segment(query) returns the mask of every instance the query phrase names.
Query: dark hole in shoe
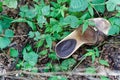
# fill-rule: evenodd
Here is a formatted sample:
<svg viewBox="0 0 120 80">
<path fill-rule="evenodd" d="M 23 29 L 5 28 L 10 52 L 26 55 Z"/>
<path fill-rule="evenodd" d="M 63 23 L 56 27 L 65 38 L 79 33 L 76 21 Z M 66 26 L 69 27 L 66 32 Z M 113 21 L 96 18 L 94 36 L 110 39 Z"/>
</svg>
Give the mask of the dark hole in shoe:
<svg viewBox="0 0 120 80">
<path fill-rule="evenodd" d="M 66 57 L 71 54 L 71 53 L 74 49 L 76 45 L 76 40 L 74 39 L 69 39 L 64 41 L 63 41 L 56 46 L 56 49 L 57 55 L 61 57 L 62 59 L 62 57 Z"/>
</svg>

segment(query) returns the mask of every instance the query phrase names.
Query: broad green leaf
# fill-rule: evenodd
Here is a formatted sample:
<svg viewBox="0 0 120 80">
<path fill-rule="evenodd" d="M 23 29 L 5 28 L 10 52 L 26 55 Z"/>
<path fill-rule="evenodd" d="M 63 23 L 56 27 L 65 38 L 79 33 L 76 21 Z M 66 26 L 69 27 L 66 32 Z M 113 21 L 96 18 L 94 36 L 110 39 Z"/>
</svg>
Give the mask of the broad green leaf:
<svg viewBox="0 0 120 80">
<path fill-rule="evenodd" d="M 82 27 L 82 34 L 86 31 L 89 25 L 88 21 L 85 21 Z"/>
<path fill-rule="evenodd" d="M 68 16 L 64 19 L 64 23 L 69 24 L 70 24 L 71 29 L 72 28 L 74 28 L 78 27 L 78 23 L 79 21 L 77 17 L 75 16 L 70 15 Z"/>
<path fill-rule="evenodd" d="M 94 12 L 92 7 L 89 5 L 88 10 L 91 16 L 93 17 L 94 16 Z"/>
<path fill-rule="evenodd" d="M 21 18 L 19 18 L 12 21 L 13 22 L 26 22 L 28 20 Z"/>
<path fill-rule="evenodd" d="M 59 24 L 55 24 L 55 26 L 54 24 L 52 28 L 53 32 L 57 32 L 57 33 L 62 31 L 62 29 L 60 25 Z"/>
<path fill-rule="evenodd" d="M 6 29 L 10 27 L 12 20 L 12 19 L 6 16 L 5 16 L 1 19 L 0 20 L 0 27 L 2 27 L 2 29 Z"/>
<path fill-rule="evenodd" d="M 30 52 L 31 51 L 33 51 L 31 46 L 29 45 L 28 44 L 25 48 L 26 50 Z"/>
<path fill-rule="evenodd" d="M 110 2 L 108 3 L 107 4 L 107 10 L 110 11 L 114 11 L 116 6 L 117 5 L 111 2 Z"/>
<path fill-rule="evenodd" d="M 108 35 L 110 35 L 119 34 L 120 32 L 120 27 L 116 25 L 112 25 L 110 28 L 109 33 L 108 31 Z"/>
<path fill-rule="evenodd" d="M 44 40 L 42 39 L 36 43 L 35 47 L 37 47 L 37 48 L 42 46 L 44 42 Z"/>
<path fill-rule="evenodd" d="M 117 12 L 119 13 L 115 13 L 117 14 L 114 16 L 119 17 L 120 17 L 120 12 Z"/>
<path fill-rule="evenodd" d="M 71 0 L 70 5 L 70 6 L 69 10 L 73 12 L 76 12 L 83 11 L 88 7 L 88 3 L 87 0 Z"/>
<path fill-rule="evenodd" d="M 13 57 L 18 57 L 18 50 L 14 49 L 15 48 L 10 48 L 10 56 Z"/>
<path fill-rule="evenodd" d="M 37 18 L 37 23 L 40 25 L 38 26 L 42 28 L 44 23 L 47 23 L 46 18 L 43 16 L 39 15 Z"/>
<path fill-rule="evenodd" d="M 41 37 L 40 36 L 40 32 L 36 31 L 35 33 L 35 37 L 34 40 L 38 41 Z"/>
<path fill-rule="evenodd" d="M 40 33 L 38 31 L 34 32 L 30 31 L 28 34 L 30 38 L 34 38 L 34 40 L 38 41 L 40 38 Z"/>
<path fill-rule="evenodd" d="M 31 31 L 28 33 L 29 37 L 29 38 L 33 38 L 35 35 L 33 34 L 35 33 Z"/>
<path fill-rule="evenodd" d="M 0 37 L 0 49 L 2 49 L 6 47 L 10 44 L 10 42 L 9 38 L 4 37 Z"/>
<path fill-rule="evenodd" d="M 30 62 L 28 63 L 32 65 L 30 66 L 33 66 L 37 63 L 38 55 L 34 52 L 32 51 L 28 53 L 23 53 L 23 57 L 26 62 Z"/>
<path fill-rule="evenodd" d="M 53 40 L 60 40 L 61 38 L 60 34 L 59 34 L 55 32 L 53 35 Z"/>
<path fill-rule="evenodd" d="M 49 46 L 50 50 L 52 46 L 52 39 L 51 35 L 47 34 L 45 38 L 48 46 Z"/>
<path fill-rule="evenodd" d="M 69 58 L 69 59 L 64 60 L 61 64 L 60 66 L 62 70 L 67 70 L 71 68 L 76 62 L 73 58 Z"/>
<path fill-rule="evenodd" d="M 80 18 L 82 21 L 88 19 L 92 17 L 90 15 L 89 12 L 85 12 Z"/>
<path fill-rule="evenodd" d="M 109 19 L 110 23 L 113 25 L 115 25 L 120 26 L 120 18 L 118 17 L 113 17 Z"/>
<path fill-rule="evenodd" d="M 105 1 L 106 0 L 92 0 L 92 3 L 95 9 L 99 12 L 104 13 L 105 9 L 105 3 L 104 5 Z M 102 5 L 101 6 L 101 4 L 102 4 Z"/>
<path fill-rule="evenodd" d="M 32 7 L 28 8 L 28 5 L 23 5 L 25 6 L 20 7 L 20 15 L 21 17 L 25 17 L 30 18 L 30 19 L 35 17 L 36 16 L 38 12 L 35 6 L 35 8 Z"/>
<path fill-rule="evenodd" d="M 36 30 L 36 26 L 34 22 L 28 21 L 26 21 L 27 23 L 32 29 L 33 30 L 35 31 Z"/>
<path fill-rule="evenodd" d="M 55 53 L 50 53 L 51 54 L 47 54 L 49 55 L 47 56 L 53 60 L 59 59 L 58 58 Z"/>
<path fill-rule="evenodd" d="M 109 19 L 109 20 L 111 24 L 110 31 L 109 29 L 108 35 L 119 34 L 120 30 L 120 18 L 118 17 L 113 17 Z"/>
<path fill-rule="evenodd" d="M 6 30 L 5 31 L 5 37 L 13 37 L 14 36 L 14 32 L 12 30 L 8 29 Z"/>
<path fill-rule="evenodd" d="M 50 24 L 53 25 L 57 24 L 59 22 L 54 18 L 50 18 Z"/>
<path fill-rule="evenodd" d="M 120 11 L 120 6 L 116 6 L 116 10 L 119 11 Z"/>
<path fill-rule="evenodd" d="M 99 63 L 106 66 L 109 66 L 108 62 L 105 60 L 99 60 Z"/>
<path fill-rule="evenodd" d="M 2 12 L 3 8 L 2 9 L 3 4 L 4 3 L 0 2 L 0 12 Z"/>
<path fill-rule="evenodd" d="M 17 8 L 17 0 L 4 0 L 3 3 L 3 5 L 5 5 L 9 7 L 10 8 Z"/>
<path fill-rule="evenodd" d="M 108 11 L 112 11 L 116 10 L 116 6 L 118 10 L 120 10 L 118 8 L 120 7 L 118 5 L 120 4 L 120 0 L 108 0 L 106 6 L 107 4 L 107 9 Z"/>
<path fill-rule="evenodd" d="M 48 50 L 44 50 L 39 53 L 41 55 L 46 55 L 48 52 Z"/>
<path fill-rule="evenodd" d="M 50 13 L 50 6 L 48 5 L 49 6 L 44 6 L 42 9 L 42 14 L 45 15 L 49 15 Z"/>
</svg>

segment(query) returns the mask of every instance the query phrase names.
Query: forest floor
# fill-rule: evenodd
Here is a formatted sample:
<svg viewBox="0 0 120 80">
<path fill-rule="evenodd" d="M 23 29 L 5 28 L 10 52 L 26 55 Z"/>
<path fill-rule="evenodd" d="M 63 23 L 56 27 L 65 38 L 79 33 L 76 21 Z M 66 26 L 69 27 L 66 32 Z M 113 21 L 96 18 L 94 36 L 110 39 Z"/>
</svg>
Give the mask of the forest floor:
<svg viewBox="0 0 120 80">
<path fill-rule="evenodd" d="M 94 77 L 82 74 L 82 69 L 84 72 L 84 68 L 88 67 L 89 66 L 93 66 L 97 67 L 97 71 L 99 72 L 103 72 L 100 74 L 104 74 L 104 71 L 111 70 L 116 71 L 116 70 L 119 71 L 120 69 L 120 35 L 108 36 L 103 43 L 97 44 L 99 45 L 93 45 L 92 48 L 94 46 L 98 46 L 98 47 L 100 54 L 100 58 L 105 60 L 108 61 L 109 65 L 108 67 L 105 67 L 98 64 L 96 60 L 96 63 L 92 64 L 91 57 L 89 57 L 84 60 L 79 64 L 80 60 L 81 60 L 81 56 L 83 56 L 86 51 L 84 50 L 91 48 L 90 46 L 85 45 L 79 48 L 71 57 L 75 59 L 77 63 L 71 68 L 74 68 L 73 74 L 61 72 L 55 73 L 50 72 L 42 73 L 42 69 L 40 68 L 44 68 L 47 63 L 50 59 L 46 56 L 39 58 L 38 62 L 37 63 L 37 68 L 40 69 L 38 73 L 32 73 L 16 69 L 16 66 L 18 62 L 18 60 L 23 58 L 22 53 L 23 48 L 29 43 L 30 45 L 34 46 L 35 42 L 27 36 L 28 32 L 30 31 L 30 27 L 25 23 L 16 23 L 12 25 L 14 32 L 15 32 L 14 35 L 20 35 L 15 37 L 14 37 L 10 40 L 12 40 L 12 44 L 7 48 L 1 51 L 0 56 L 0 73 L 6 73 L 6 75 L 2 75 L 0 78 L 0 80 L 46 80 L 52 75 L 65 75 L 70 80 L 100 80 L 96 77 L 98 76 Z M 3 12 L 5 14 L 11 17 L 12 18 L 17 18 L 18 16 L 19 10 L 9 9 L 6 8 Z M 16 61 L 15 61 L 9 56 L 10 48 L 11 47 L 13 47 L 19 51 L 19 58 L 16 58 Z M 119 76 L 115 76 L 111 74 L 107 73 L 107 76 L 112 80 L 120 80 L 120 75 Z M 18 5 L 22 5 L 27 3 L 24 3 L 24 0 Z M 116 74 L 120 74 L 120 71 L 119 73 L 115 72 Z M 61 58 L 60 61 L 63 61 Z M 20 78 L 19 75 L 22 75 Z M 30 3 L 29 0 L 28 1 L 28 3 Z M 54 66 L 54 61 L 53 64 Z M 57 43 L 56 41 L 55 43 Z M 111 71 L 107 71 L 109 72 Z"/>
</svg>

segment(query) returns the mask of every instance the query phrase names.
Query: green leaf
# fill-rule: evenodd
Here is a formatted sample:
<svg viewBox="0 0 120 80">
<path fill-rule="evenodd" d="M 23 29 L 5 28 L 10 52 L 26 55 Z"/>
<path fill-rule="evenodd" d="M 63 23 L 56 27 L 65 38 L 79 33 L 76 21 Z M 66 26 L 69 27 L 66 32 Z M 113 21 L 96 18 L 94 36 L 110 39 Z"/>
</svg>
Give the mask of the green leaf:
<svg viewBox="0 0 120 80">
<path fill-rule="evenodd" d="M 57 32 L 57 33 L 62 31 L 62 29 L 60 25 L 59 24 L 55 24 L 55 26 L 54 24 L 52 28 L 53 32 Z"/>
<path fill-rule="evenodd" d="M 99 57 L 100 53 L 99 55 L 99 51 L 97 47 L 94 48 L 95 50 L 96 57 Z"/>
<path fill-rule="evenodd" d="M 80 18 L 82 21 L 88 19 L 92 17 L 90 15 L 89 12 L 85 12 Z"/>
<path fill-rule="evenodd" d="M 94 14 L 93 8 L 90 6 L 89 5 L 88 10 L 91 16 L 95 15 Z"/>
<path fill-rule="evenodd" d="M 92 49 L 87 49 L 87 53 L 85 54 L 86 58 L 87 56 L 91 56 L 95 54 L 95 51 Z"/>
<path fill-rule="evenodd" d="M 108 3 L 107 4 L 107 10 L 110 11 L 114 11 L 116 6 L 117 5 L 111 2 L 110 2 Z"/>
<path fill-rule="evenodd" d="M 18 50 L 14 49 L 15 48 L 10 48 L 10 56 L 13 57 L 18 57 Z"/>
<path fill-rule="evenodd" d="M 69 59 L 64 60 L 61 64 L 60 66 L 62 70 L 67 70 L 71 68 L 76 62 L 73 58 L 69 58 Z"/>
<path fill-rule="evenodd" d="M 109 29 L 108 35 L 110 35 L 119 34 L 120 32 L 120 18 L 118 17 L 113 17 L 109 19 L 109 20 L 111 24 L 110 31 Z"/>
<path fill-rule="evenodd" d="M 4 11 L 3 10 L 3 7 L 2 9 L 3 4 L 4 3 L 0 2 L 0 12 Z"/>
<path fill-rule="evenodd" d="M 87 29 L 89 24 L 88 21 L 85 21 L 82 27 L 82 35 Z"/>
<path fill-rule="evenodd" d="M 40 33 L 38 31 L 34 32 L 30 31 L 28 34 L 30 38 L 34 38 L 34 40 L 38 41 L 40 38 Z"/>
<path fill-rule="evenodd" d="M 49 15 L 50 13 L 50 6 L 48 5 L 49 6 L 44 6 L 42 9 L 42 14 L 45 15 Z"/>
<path fill-rule="evenodd" d="M 53 60 L 59 59 L 58 58 L 55 53 L 50 53 L 51 54 L 47 54 L 49 55 L 47 56 Z"/>
<path fill-rule="evenodd" d="M 40 32 L 36 31 L 35 33 L 35 37 L 34 40 L 38 41 L 41 37 L 40 36 Z"/>
<path fill-rule="evenodd" d="M 31 51 L 32 52 L 23 53 L 23 57 L 26 62 L 29 62 L 30 65 L 33 66 L 37 63 L 38 56 L 35 52 Z"/>
<path fill-rule="evenodd" d="M 0 34 L 1 34 L 3 30 L 1 24 L 0 27 Z"/>
<path fill-rule="evenodd" d="M 3 3 L 3 5 L 5 5 L 9 7 L 10 8 L 17 8 L 17 0 L 4 0 Z"/>
<path fill-rule="evenodd" d="M 75 16 L 70 15 L 68 16 L 64 19 L 64 23 L 69 24 L 70 24 L 71 28 L 76 28 L 78 25 L 79 20 L 77 20 L 79 19 Z"/>
<path fill-rule="evenodd" d="M 22 17 L 26 17 L 31 19 L 35 17 L 36 17 L 36 16 L 38 12 L 36 8 L 35 6 L 35 8 L 31 7 L 28 8 L 28 5 L 23 5 L 25 6 L 20 7 L 20 16 Z"/>
<path fill-rule="evenodd" d="M 92 3 L 95 9 L 99 12 L 104 13 L 105 9 L 105 0 L 92 0 Z M 101 6 L 101 4 L 102 4 L 102 5 Z"/>
<path fill-rule="evenodd" d="M 94 63 L 95 59 L 95 55 L 92 55 L 91 59 L 92 57 L 92 63 Z"/>
<path fill-rule="evenodd" d="M 100 79 L 103 80 L 110 80 L 108 77 L 104 76 L 100 76 Z"/>
<path fill-rule="evenodd" d="M 35 47 L 39 48 L 40 47 L 43 45 L 44 41 L 42 38 L 41 40 L 36 43 Z"/>
<path fill-rule="evenodd" d="M 93 17 L 94 13 L 93 9 L 89 4 L 88 10 L 91 16 Z"/>
<path fill-rule="evenodd" d="M 70 6 L 69 10 L 73 12 L 76 12 L 83 11 L 88 7 L 88 3 L 87 0 L 71 0 L 70 5 Z"/>
<path fill-rule="evenodd" d="M 51 35 L 47 34 L 45 38 L 48 46 L 49 46 L 50 50 L 52 46 L 52 40 Z"/>
<path fill-rule="evenodd" d="M 28 24 L 32 29 L 33 30 L 35 31 L 36 30 L 36 26 L 35 23 L 30 21 L 26 21 Z"/>
<path fill-rule="evenodd" d="M 34 32 L 30 31 L 29 34 L 28 32 L 29 38 L 33 38 L 34 36 Z"/>
<path fill-rule="evenodd" d="M 48 52 L 48 50 L 44 50 L 42 51 L 38 54 L 42 55 L 42 56 L 47 54 Z"/>
<path fill-rule="evenodd" d="M 44 23 L 47 23 L 46 18 L 43 16 L 39 15 L 37 18 L 37 22 L 42 29 Z"/>
<path fill-rule="evenodd" d="M 99 63 L 106 66 L 109 66 L 108 62 L 105 60 L 99 60 Z"/>
<path fill-rule="evenodd" d="M 108 35 L 110 35 L 119 34 L 120 32 L 120 27 L 116 25 L 112 25 L 110 28 L 109 33 L 108 31 Z"/>
<path fill-rule="evenodd" d="M 10 42 L 9 38 L 4 37 L 0 37 L 0 48 L 2 49 L 6 47 L 10 44 Z"/>
<path fill-rule="evenodd" d="M 106 6 L 107 4 L 107 9 L 108 11 L 112 11 L 116 10 L 116 7 L 119 11 L 119 6 L 118 5 L 120 4 L 120 0 L 111 0 L 107 1 L 107 2 Z"/>
<path fill-rule="evenodd" d="M 47 80 L 68 80 L 66 77 L 62 76 L 52 76 Z"/>
<path fill-rule="evenodd" d="M 26 22 L 28 20 L 21 18 L 19 18 L 12 21 L 13 22 Z"/>
<path fill-rule="evenodd" d="M 0 27 L 2 27 L 2 29 L 6 29 L 10 27 L 12 20 L 12 18 L 10 18 L 7 16 L 3 16 L 0 20 Z"/>
<path fill-rule="evenodd" d="M 14 32 L 12 30 L 8 29 L 6 30 L 5 31 L 5 37 L 13 37 L 14 36 Z"/>
</svg>

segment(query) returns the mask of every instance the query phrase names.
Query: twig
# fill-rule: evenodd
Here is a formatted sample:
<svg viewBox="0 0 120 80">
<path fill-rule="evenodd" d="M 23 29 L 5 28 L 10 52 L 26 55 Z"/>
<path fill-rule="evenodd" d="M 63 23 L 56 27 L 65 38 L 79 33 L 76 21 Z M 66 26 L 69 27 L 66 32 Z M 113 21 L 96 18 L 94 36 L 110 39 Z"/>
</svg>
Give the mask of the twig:
<svg viewBox="0 0 120 80">
<path fill-rule="evenodd" d="M 70 72 L 48 72 L 40 73 L 36 73 L 24 71 L 15 71 L 7 72 L 2 74 L 1 72 L 0 75 L 1 76 L 10 75 L 22 73 L 21 74 L 23 73 L 24 74 L 38 76 L 46 76 L 50 77 L 48 76 L 59 75 L 73 75 L 86 76 L 109 76 L 107 75 L 112 76 L 120 76 L 120 71 L 113 71 L 106 68 L 102 68 L 101 70 L 101 67 L 98 73 L 92 73 L 94 74 L 82 72 L 75 72 L 77 71 L 72 72 L 68 71 Z"/>
<path fill-rule="evenodd" d="M 15 37 L 27 37 L 29 35 L 14 35 L 16 36 L 12 36 Z"/>
</svg>

